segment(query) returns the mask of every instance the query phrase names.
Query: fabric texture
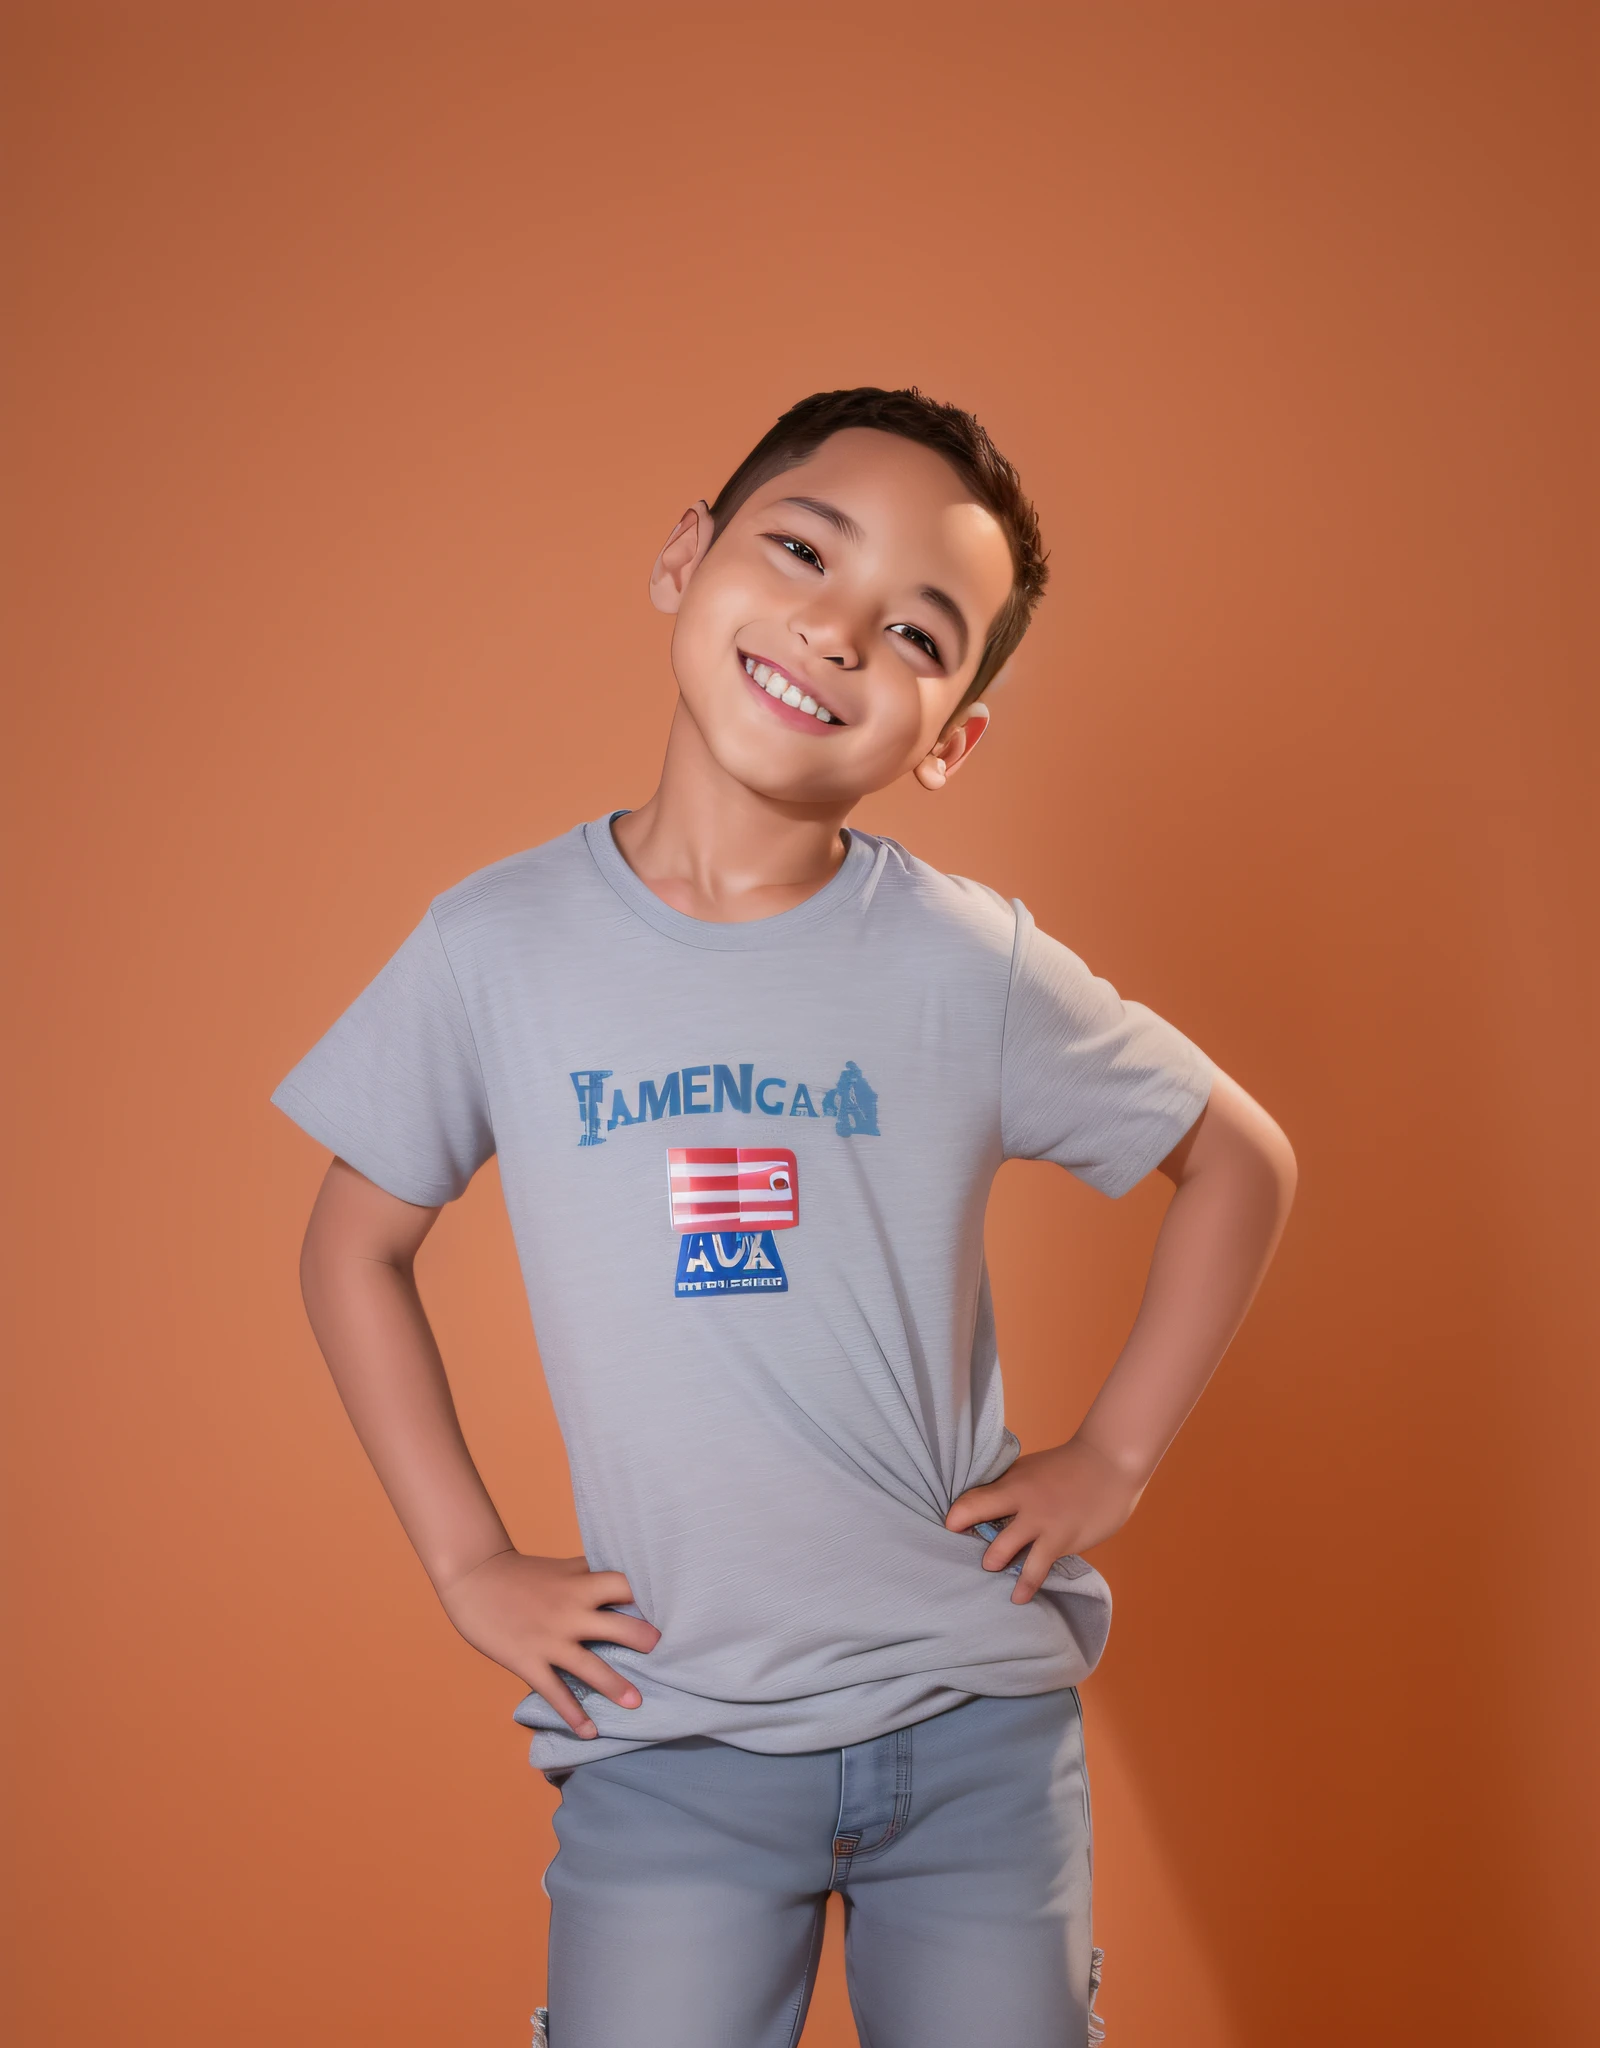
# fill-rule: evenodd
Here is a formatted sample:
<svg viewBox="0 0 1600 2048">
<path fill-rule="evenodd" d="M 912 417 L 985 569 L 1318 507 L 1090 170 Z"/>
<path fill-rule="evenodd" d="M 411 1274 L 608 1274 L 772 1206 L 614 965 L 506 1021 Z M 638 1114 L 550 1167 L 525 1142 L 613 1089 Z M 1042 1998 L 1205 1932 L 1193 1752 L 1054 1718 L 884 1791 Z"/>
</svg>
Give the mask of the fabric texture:
<svg viewBox="0 0 1600 2048">
<path fill-rule="evenodd" d="M 980 1698 L 855 1746 L 771 1756 L 695 1737 L 552 1773 L 563 1788 L 555 1825 L 559 1847 L 544 1879 L 551 1906 L 546 2037 L 550 2048 L 711 2048 L 795 2048 L 816 1978 L 828 1892 L 844 1898 L 846 1977 L 861 2041 L 878 2048 L 992 2043 L 1004 2048 L 1086 2048 L 1103 2037 L 1094 2005 L 1100 1956 L 1091 1946 L 1093 1839 L 1080 1703 L 1073 1688 L 1013 1699 Z"/>
<path fill-rule="evenodd" d="M 630 870 L 611 833 L 615 811 L 473 875 L 438 897 L 385 967 L 273 1093 L 276 1105 L 355 1168 L 403 1200 L 432 1206 L 455 1198 L 495 1153 L 591 1568 L 621 1570 L 662 1639 L 649 1654 L 598 1644 L 644 1698 L 634 1711 L 587 1694 L 599 1738 L 578 1739 L 536 1693 L 515 1708 L 540 1769 L 694 1735 L 777 1754 L 859 1743 L 982 1695 L 1018 1697 L 1076 1685 L 1097 1663 L 1110 1625 L 1110 1589 L 1083 1558 L 1061 1558 L 1033 1602 L 1011 1603 L 1015 1574 L 982 1569 L 983 1536 L 942 1527 L 957 1494 L 1000 1476 L 1021 1448 L 1006 1426 L 982 1230 L 990 1183 L 1005 1157 L 1051 1159 L 1113 1198 L 1137 1184 L 1201 1113 L 1214 1071 L 1199 1047 L 1037 928 L 1023 904 L 921 862 L 895 840 L 850 830 L 844 862 L 822 889 L 789 911 L 743 924 L 702 922 L 671 909 Z"/>
</svg>

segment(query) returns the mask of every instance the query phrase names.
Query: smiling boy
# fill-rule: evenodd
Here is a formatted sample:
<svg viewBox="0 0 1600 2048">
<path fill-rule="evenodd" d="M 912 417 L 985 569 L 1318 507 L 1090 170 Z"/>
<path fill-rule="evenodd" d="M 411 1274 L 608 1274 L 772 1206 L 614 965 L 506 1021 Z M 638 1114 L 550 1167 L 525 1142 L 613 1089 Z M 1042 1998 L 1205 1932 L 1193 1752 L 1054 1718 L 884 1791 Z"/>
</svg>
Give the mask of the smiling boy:
<svg viewBox="0 0 1600 2048">
<path fill-rule="evenodd" d="M 794 2048 L 806 2015 L 829 1890 L 843 1893 L 851 2003 L 871 2048 L 984 2041 L 1006 2048 L 1073 2048 L 1099 2036 L 1090 1920 L 1092 1843 L 1078 1690 L 1107 1639 L 1110 1590 L 1082 1555 L 1121 1527 L 1246 1313 L 1288 1215 L 1295 1163 L 1278 1125 L 1174 1026 L 1118 993 L 1011 900 L 845 823 L 859 799 L 907 774 L 935 792 L 968 760 L 990 718 L 982 694 L 1021 638 L 1046 579 L 1036 520 L 1013 471 L 970 415 L 919 395 L 870 389 L 818 394 L 787 412 L 718 494 L 683 513 L 651 571 L 679 689 L 657 791 L 447 888 L 382 971 L 272 1097 L 334 1154 L 307 1230 L 301 1276 L 312 1323 L 349 1414 L 449 1616 L 466 1640 L 523 1680 L 532 1762 L 559 1785 L 547 2036 L 553 2048 Z M 1006 1157 L 1049 1158 L 1112 1197 L 1159 1169 L 1173 1184 L 1135 1327 L 1069 1441 L 1027 1453 L 1006 1427 L 982 1239 L 988 1188 Z M 495 1153 L 570 1468 L 584 1555 L 541 1559 L 517 1551 L 466 1450 L 412 1268 L 436 1215 Z"/>
</svg>

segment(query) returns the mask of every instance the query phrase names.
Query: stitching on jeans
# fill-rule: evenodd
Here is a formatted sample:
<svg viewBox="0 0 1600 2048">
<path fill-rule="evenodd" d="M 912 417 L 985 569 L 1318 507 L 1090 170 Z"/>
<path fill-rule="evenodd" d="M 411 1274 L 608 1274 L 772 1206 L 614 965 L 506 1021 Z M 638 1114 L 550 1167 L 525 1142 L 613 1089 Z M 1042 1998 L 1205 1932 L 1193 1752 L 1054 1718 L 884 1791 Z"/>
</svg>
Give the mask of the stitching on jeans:
<svg viewBox="0 0 1600 2048">
<path fill-rule="evenodd" d="M 848 1880 L 850 1865 L 858 1837 L 849 1837 L 849 1845 L 841 1855 L 840 1843 L 845 1840 L 843 1822 L 846 1800 L 846 1751 L 841 1747 L 838 1752 L 840 1789 L 838 1806 L 831 1844 L 832 1862 L 829 1884 L 829 1891 L 835 1890 Z"/>
<path fill-rule="evenodd" d="M 903 1832 L 909 1811 L 912 1738 L 912 1728 L 908 1726 L 896 1731 L 895 1784 L 889 1823 L 881 1839 L 866 1853 L 875 1855 L 888 1848 Z"/>
<path fill-rule="evenodd" d="M 909 1820 L 912 1793 L 913 1729 L 910 1725 L 900 1730 L 897 1745 L 897 1780 L 895 1805 L 891 1828 L 891 1840 L 903 1831 Z"/>
<path fill-rule="evenodd" d="M 884 1852 L 903 1832 L 908 1819 L 911 1800 L 912 1728 L 908 1726 L 896 1732 L 895 1788 L 889 1823 L 882 1836 L 865 1847 L 852 1847 L 850 1859 L 868 1860 Z"/>
</svg>

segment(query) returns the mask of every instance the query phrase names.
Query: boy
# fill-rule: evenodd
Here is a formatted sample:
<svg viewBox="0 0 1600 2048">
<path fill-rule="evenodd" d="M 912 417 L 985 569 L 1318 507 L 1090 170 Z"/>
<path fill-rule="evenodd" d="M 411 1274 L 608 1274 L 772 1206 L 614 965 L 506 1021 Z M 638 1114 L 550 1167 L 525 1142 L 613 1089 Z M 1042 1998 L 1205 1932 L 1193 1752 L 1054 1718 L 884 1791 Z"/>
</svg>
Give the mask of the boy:
<svg viewBox="0 0 1600 2048">
<path fill-rule="evenodd" d="M 940 790 L 987 729 L 983 691 L 1020 640 L 1046 578 L 1033 507 L 975 419 L 916 393 L 863 389 L 814 395 L 784 414 L 722 490 L 682 514 L 651 572 L 680 690 L 656 794 L 495 864 L 450 889 L 272 1099 L 335 1154 L 308 1227 L 301 1272 L 310 1318 L 351 1418 L 450 1618 L 469 1642 L 524 1680 L 532 1762 L 559 1786 L 547 2025 L 552 2048 L 794 2048 L 806 2015 L 829 1889 L 843 1893 L 851 2003 L 871 2048 L 1076 2048 L 1099 2036 L 1090 1930 L 1091 1831 L 1078 1690 L 1106 1641 L 1110 1591 L 1080 1554 L 1120 1528 L 1237 1328 L 1275 1248 L 1294 1188 L 1293 1154 L 1275 1123 L 1178 1030 L 1098 979 L 1015 903 L 844 823 L 859 799 L 906 773 Z M 981 1237 L 989 1182 L 1005 1157 L 1051 1158 L 1113 1197 L 1158 1167 L 1174 1184 L 1134 1331 L 1074 1437 L 1027 1455 L 1006 1427 Z M 469 1457 L 411 1269 L 424 1235 L 495 1152 L 570 1466 L 585 1555 L 537 1559 L 517 1552 Z"/>
</svg>

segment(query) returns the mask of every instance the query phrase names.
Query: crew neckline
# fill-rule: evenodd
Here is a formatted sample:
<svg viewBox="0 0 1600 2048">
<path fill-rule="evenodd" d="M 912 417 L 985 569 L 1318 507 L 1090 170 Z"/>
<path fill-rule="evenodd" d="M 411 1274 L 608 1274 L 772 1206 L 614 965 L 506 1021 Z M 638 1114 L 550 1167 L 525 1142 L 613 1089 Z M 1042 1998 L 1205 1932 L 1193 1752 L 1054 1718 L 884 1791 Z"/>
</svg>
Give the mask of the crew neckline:
<svg viewBox="0 0 1600 2048">
<path fill-rule="evenodd" d="M 856 897 L 886 854 L 885 844 L 872 835 L 844 826 L 846 857 L 822 888 L 792 907 L 762 918 L 740 921 L 701 920 L 675 909 L 654 893 L 630 867 L 613 838 L 612 823 L 629 812 L 626 807 L 607 811 L 582 827 L 587 847 L 601 874 L 629 909 L 660 932 L 684 943 L 714 950 L 738 951 L 761 947 L 816 925 Z"/>
</svg>

